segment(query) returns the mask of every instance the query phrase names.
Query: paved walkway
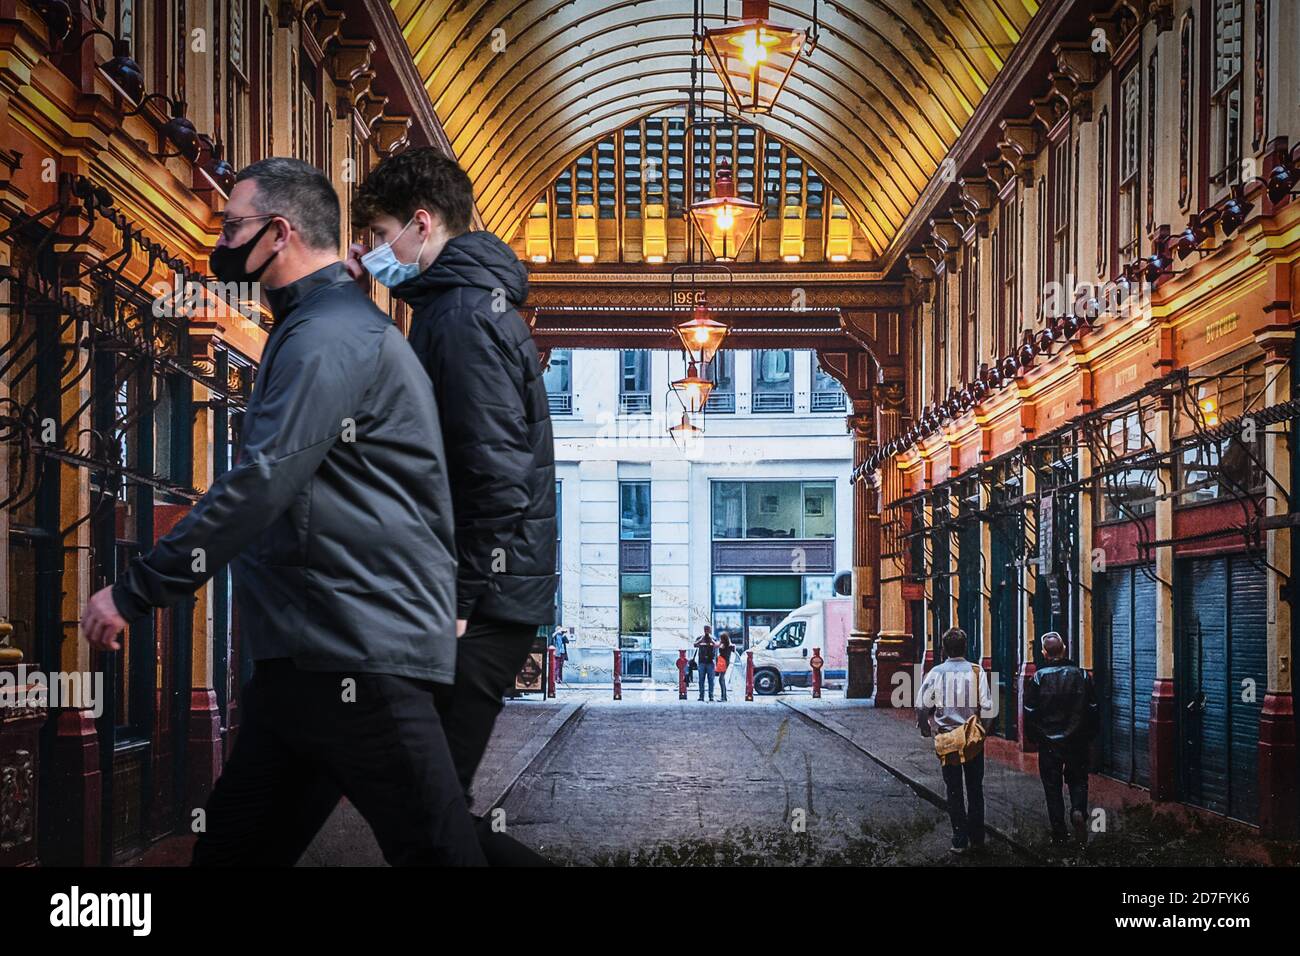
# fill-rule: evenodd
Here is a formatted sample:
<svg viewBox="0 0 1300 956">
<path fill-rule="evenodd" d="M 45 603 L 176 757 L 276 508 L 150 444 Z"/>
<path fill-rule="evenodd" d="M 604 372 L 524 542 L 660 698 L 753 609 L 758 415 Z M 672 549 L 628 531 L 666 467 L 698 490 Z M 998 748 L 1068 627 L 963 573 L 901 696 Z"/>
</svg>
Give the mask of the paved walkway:
<svg viewBox="0 0 1300 956">
<path fill-rule="evenodd" d="M 949 864 L 949 826 L 942 805 L 942 781 L 931 743 L 917 733 L 911 711 L 879 710 L 835 692 L 815 701 L 807 691 L 723 702 L 678 701 L 674 688 L 625 687 L 624 700 L 613 701 L 610 686 L 563 689 L 556 700 L 530 698 L 507 702 L 476 780 L 473 809 L 480 814 L 500 806 L 508 832 L 562 864 Z M 1101 808 L 1087 853 L 1051 850 L 1046 841 L 1047 821 L 1035 755 L 1021 754 L 1015 744 L 991 737 L 986 747 L 986 813 L 995 837 L 983 858 L 962 857 L 959 865 L 1040 863 L 1137 865 L 1255 863 L 1296 864 L 1300 846 L 1262 841 L 1256 829 L 1176 805 L 1153 805 L 1146 791 L 1093 775 L 1091 802 Z M 384 865 L 367 825 L 345 801 L 331 818 L 299 865 Z M 147 865 L 185 864 L 192 838 L 177 837 L 157 845 L 140 861 Z"/>
<path fill-rule="evenodd" d="M 852 863 L 869 865 L 947 863 L 950 833 L 945 813 L 846 741 L 770 698 L 765 704 L 679 702 L 673 697 L 657 703 L 589 701 L 513 788 L 503 805 L 509 832 L 558 862 L 580 864 L 727 864 Z M 998 845 L 979 862 L 1014 863 L 1012 851 Z"/>
</svg>

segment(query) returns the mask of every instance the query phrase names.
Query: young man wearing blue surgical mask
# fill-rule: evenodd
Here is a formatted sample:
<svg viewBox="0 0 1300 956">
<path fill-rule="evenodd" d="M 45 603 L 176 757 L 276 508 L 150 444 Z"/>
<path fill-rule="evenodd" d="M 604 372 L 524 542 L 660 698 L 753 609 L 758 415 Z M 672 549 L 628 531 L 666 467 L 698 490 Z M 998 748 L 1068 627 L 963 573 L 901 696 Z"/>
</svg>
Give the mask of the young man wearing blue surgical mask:
<svg viewBox="0 0 1300 956">
<path fill-rule="evenodd" d="M 377 243 L 369 252 L 357 243 L 351 247 L 347 267 L 356 279 L 368 273 L 414 310 L 409 341 L 430 376 L 442 423 L 452 497 L 459 566 L 457 580 L 457 660 L 454 686 L 438 688 L 438 709 L 466 793 L 486 747 L 505 692 L 525 661 L 539 626 L 554 623 L 556 523 L 555 469 L 552 430 L 539 356 L 529 328 L 516 311 L 527 295 L 527 269 L 507 244 L 489 232 L 469 230 L 473 207 L 472 185 L 464 170 L 433 148 L 411 148 L 382 162 L 360 186 L 353 201 L 354 226 L 370 229 Z"/>
</svg>

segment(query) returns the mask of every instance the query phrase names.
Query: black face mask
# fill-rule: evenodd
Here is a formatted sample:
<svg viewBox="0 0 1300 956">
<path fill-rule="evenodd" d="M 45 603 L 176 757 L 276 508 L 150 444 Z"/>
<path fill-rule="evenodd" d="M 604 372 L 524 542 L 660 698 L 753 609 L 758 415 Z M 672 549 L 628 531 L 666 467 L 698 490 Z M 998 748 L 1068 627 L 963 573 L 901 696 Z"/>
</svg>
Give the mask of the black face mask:
<svg viewBox="0 0 1300 956">
<path fill-rule="evenodd" d="M 256 282 L 280 250 L 275 250 L 260 267 L 251 272 L 247 270 L 247 259 L 252 250 L 273 223 L 275 219 L 269 219 L 259 231 L 248 241 L 238 246 L 218 246 L 211 252 L 209 263 L 212 273 L 222 283 L 241 283 Z"/>
</svg>

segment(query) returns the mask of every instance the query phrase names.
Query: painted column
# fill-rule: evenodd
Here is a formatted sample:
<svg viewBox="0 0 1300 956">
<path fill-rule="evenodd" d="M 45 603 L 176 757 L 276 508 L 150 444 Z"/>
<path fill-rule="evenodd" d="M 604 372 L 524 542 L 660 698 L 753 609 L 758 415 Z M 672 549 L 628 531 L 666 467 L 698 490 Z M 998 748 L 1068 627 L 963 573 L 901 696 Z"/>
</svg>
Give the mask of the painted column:
<svg viewBox="0 0 1300 956">
<path fill-rule="evenodd" d="M 1021 567 L 1023 585 L 1020 596 L 1022 628 L 1020 662 L 1017 674 L 1017 712 L 1018 742 L 1021 752 L 1037 752 L 1037 744 L 1028 740 L 1025 731 L 1023 707 L 1025 685 L 1035 674 L 1034 651 L 1036 636 L 1033 599 L 1037 588 L 1038 567 L 1029 556 L 1037 554 L 1037 519 L 1025 522 L 1025 560 Z M 1033 467 L 1031 456 L 1027 452 L 1022 470 L 1022 486 L 1025 499 L 1029 499 L 1037 493 L 1036 473 Z"/>
<path fill-rule="evenodd" d="M 191 675 L 189 724 L 187 734 L 188 807 L 183 816 L 187 824 L 193 809 L 204 807 L 223 766 L 223 749 L 221 717 L 213 676 L 214 641 L 212 607 L 213 584 L 210 580 L 195 593 L 191 624 Z M 205 404 L 213 394 L 199 383 L 193 383 L 192 470 L 192 485 L 210 489 L 213 479 L 213 462 L 212 409 Z M 212 359 L 196 358 L 196 364 L 204 365 L 204 371 L 212 373 Z"/>
<path fill-rule="evenodd" d="M 890 535 L 890 557 L 884 557 L 881 503 L 896 501 L 902 496 L 902 475 L 896 459 L 887 463 L 878 473 L 880 482 L 875 505 L 870 515 L 875 574 L 879 592 L 875 624 L 878 632 L 875 649 L 875 699 L 877 707 L 890 707 L 896 673 L 910 670 L 916 658 L 908 623 L 902 585 L 904 565 L 900 549 L 906 546 L 896 530 Z M 879 387 L 878 434 L 894 436 L 903 432 L 903 421 L 905 389 L 902 381 L 892 380 Z"/>
<path fill-rule="evenodd" d="M 992 669 L 992 620 L 993 568 L 991 559 L 992 549 L 992 532 L 990 522 L 981 519 L 978 524 L 980 548 L 980 576 L 979 614 L 981 646 L 981 667 L 989 673 Z M 978 492 L 979 511 L 986 514 L 991 505 L 991 490 L 986 482 L 980 481 Z"/>
<path fill-rule="evenodd" d="M 846 698 L 870 698 L 875 688 L 873 649 L 879 625 L 879 492 L 871 476 L 863 476 L 853 484 L 853 592 L 854 606 L 853 627 L 847 643 L 847 674 Z M 875 416 L 872 400 L 855 398 L 849 422 L 853 437 L 853 461 L 855 469 L 864 464 L 875 445 Z"/>
<path fill-rule="evenodd" d="M 1176 768 L 1176 698 L 1174 680 L 1175 623 L 1174 618 L 1174 561 L 1172 545 L 1163 545 L 1155 548 L 1156 604 L 1156 674 L 1153 690 L 1149 733 L 1151 798 L 1157 801 L 1175 800 L 1177 788 Z M 1172 458 L 1164 457 L 1157 469 L 1157 497 L 1154 520 L 1156 541 L 1170 541 L 1173 536 L 1173 497 L 1168 495 L 1173 487 Z M 1169 399 L 1164 397 L 1155 413 L 1154 432 L 1157 454 L 1167 455 L 1171 449 L 1172 433 L 1172 413 Z"/>
<path fill-rule="evenodd" d="M 1094 653 L 1093 640 L 1093 526 L 1095 493 L 1089 481 L 1093 470 L 1093 458 L 1091 450 L 1085 442 L 1078 449 L 1078 474 L 1081 481 L 1078 506 L 1078 578 L 1080 590 L 1078 606 L 1077 632 L 1078 636 L 1078 665 L 1089 672 L 1093 670 Z"/>
<path fill-rule="evenodd" d="M 1275 838 L 1294 838 L 1297 833 L 1296 785 L 1297 781 L 1296 734 L 1292 679 L 1291 605 L 1284 589 L 1290 587 L 1292 528 L 1282 527 L 1267 531 L 1267 643 L 1268 685 L 1261 711 L 1259 733 L 1259 821 L 1262 833 Z M 1255 336 L 1266 355 L 1264 408 L 1289 401 L 1293 395 L 1292 359 L 1295 347 L 1295 331 L 1287 327 L 1270 327 Z M 1267 516 L 1283 516 L 1296 510 L 1291 494 L 1294 449 L 1288 448 L 1287 431 L 1280 424 L 1263 429 L 1265 466 L 1274 484 L 1264 498 Z M 1290 431 L 1294 434 L 1296 423 L 1292 421 Z"/>
</svg>

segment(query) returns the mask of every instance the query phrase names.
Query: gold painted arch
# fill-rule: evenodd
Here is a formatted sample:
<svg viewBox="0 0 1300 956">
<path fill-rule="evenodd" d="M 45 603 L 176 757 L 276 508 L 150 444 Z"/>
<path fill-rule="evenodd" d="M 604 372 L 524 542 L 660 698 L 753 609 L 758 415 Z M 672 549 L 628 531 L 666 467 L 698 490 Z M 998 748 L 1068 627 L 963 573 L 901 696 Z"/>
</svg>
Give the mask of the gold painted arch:
<svg viewBox="0 0 1300 956">
<path fill-rule="evenodd" d="M 473 178 L 485 227 L 509 236 L 540 191 L 582 150 L 613 131 L 661 109 L 685 103 L 690 84 L 693 1 L 684 0 L 390 0 L 397 20 L 456 156 Z M 821 36 L 815 52 L 801 59 L 770 116 L 741 116 L 801 153 L 843 199 L 878 249 L 888 245 L 1039 7 L 1038 0 L 823 0 L 819 5 Z M 806 29 L 813 0 L 771 3 L 772 20 Z M 704 0 L 705 27 L 722 26 L 725 7 L 738 16 L 739 2 Z M 721 84 L 706 66 L 702 76 L 705 103 L 722 104 Z"/>
</svg>

